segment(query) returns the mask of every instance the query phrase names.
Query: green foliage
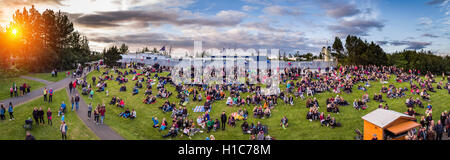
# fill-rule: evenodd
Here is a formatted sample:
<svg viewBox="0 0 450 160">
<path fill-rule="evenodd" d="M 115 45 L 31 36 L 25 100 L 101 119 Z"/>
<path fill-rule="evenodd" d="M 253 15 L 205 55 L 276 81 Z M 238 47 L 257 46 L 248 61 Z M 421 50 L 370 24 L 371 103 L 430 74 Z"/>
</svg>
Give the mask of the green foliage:
<svg viewBox="0 0 450 160">
<path fill-rule="evenodd" d="M 110 67 L 118 65 L 118 60 L 122 59 L 122 56 L 120 55 L 124 54 L 116 47 L 118 46 L 113 46 L 111 47 L 105 51 L 104 49 L 104 53 L 103 56 L 104 62 L 105 64 Z"/>
</svg>

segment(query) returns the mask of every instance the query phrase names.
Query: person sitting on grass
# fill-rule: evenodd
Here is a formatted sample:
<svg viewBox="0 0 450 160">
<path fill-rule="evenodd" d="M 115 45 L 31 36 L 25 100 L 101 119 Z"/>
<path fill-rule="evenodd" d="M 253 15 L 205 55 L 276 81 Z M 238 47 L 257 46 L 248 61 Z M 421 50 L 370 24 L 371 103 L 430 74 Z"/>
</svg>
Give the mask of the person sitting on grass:
<svg viewBox="0 0 450 160">
<path fill-rule="evenodd" d="M 213 129 L 214 132 L 216 132 L 216 130 L 220 129 L 220 123 L 218 119 L 217 118 L 214 122 Z"/>
<path fill-rule="evenodd" d="M 123 99 L 118 98 L 117 107 L 119 107 L 124 108 L 125 104 Z"/>
<path fill-rule="evenodd" d="M 168 124 L 165 118 L 163 118 L 161 125 L 161 126 L 160 130 L 163 131 L 166 129 Z"/>
<path fill-rule="evenodd" d="M 145 92 L 145 95 L 152 95 L 152 90 L 151 89 L 147 89 Z"/>
<path fill-rule="evenodd" d="M 152 117 L 153 124 L 153 128 L 159 128 L 160 127 L 159 122 L 157 117 Z"/>
<path fill-rule="evenodd" d="M 133 90 L 132 94 L 133 96 L 139 93 L 139 91 L 137 87 L 134 87 Z"/>
<path fill-rule="evenodd" d="M 228 97 L 226 102 L 226 106 L 227 105 L 231 107 L 233 105 L 233 101 L 231 97 Z"/>
<path fill-rule="evenodd" d="M 281 120 L 280 126 L 284 129 L 286 129 L 288 126 L 288 120 L 285 115 Z"/>
<path fill-rule="evenodd" d="M 426 92 L 425 88 L 420 94 L 420 95 L 422 98 L 423 99 L 429 101 L 430 101 L 430 95 Z"/>
<path fill-rule="evenodd" d="M 268 108 L 267 107 L 264 111 L 264 115 L 267 119 L 268 118 L 271 116 L 271 110 Z"/>
<path fill-rule="evenodd" d="M 175 127 L 171 127 L 168 133 L 167 134 L 162 136 L 164 138 L 168 137 L 172 137 L 173 138 L 177 136 L 177 129 L 176 131 Z"/>
<path fill-rule="evenodd" d="M 109 104 L 111 105 L 115 105 L 116 104 L 116 100 L 117 100 L 115 96 L 113 96 Z"/>
<path fill-rule="evenodd" d="M 205 128 L 205 124 L 204 119 L 200 116 L 198 116 L 197 121 L 198 126 L 204 129 Z"/>
<path fill-rule="evenodd" d="M 341 127 L 341 124 L 336 121 L 335 118 L 336 117 L 332 117 L 329 123 L 329 125 L 333 128 L 337 127 Z"/>
<path fill-rule="evenodd" d="M 137 115 L 136 116 L 136 112 L 135 109 L 133 109 L 130 116 L 130 119 L 133 120 L 135 119 Z"/>
<path fill-rule="evenodd" d="M 126 92 L 126 90 L 127 90 L 125 85 L 123 85 L 121 86 L 119 91 L 122 92 Z"/>
<path fill-rule="evenodd" d="M 250 132 L 250 127 L 248 123 L 246 122 L 248 121 L 244 121 L 242 125 L 241 126 L 241 127 L 243 134 L 249 134 Z"/>
<path fill-rule="evenodd" d="M 131 113 L 130 112 L 128 108 L 127 108 L 125 112 L 122 112 L 118 115 L 121 117 L 126 119 L 129 118 Z"/>
</svg>

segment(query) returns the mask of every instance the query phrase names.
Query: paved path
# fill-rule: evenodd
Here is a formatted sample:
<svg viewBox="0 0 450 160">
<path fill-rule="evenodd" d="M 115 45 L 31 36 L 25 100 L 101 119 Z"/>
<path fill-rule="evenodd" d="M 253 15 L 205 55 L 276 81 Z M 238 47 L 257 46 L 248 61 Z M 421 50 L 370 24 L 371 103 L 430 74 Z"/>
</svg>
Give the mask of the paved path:
<svg viewBox="0 0 450 160">
<path fill-rule="evenodd" d="M 19 97 L 15 97 L 1 101 L 0 102 L 6 105 L 8 105 L 11 101 L 14 106 L 17 106 L 36 99 L 39 98 L 43 98 L 43 89 L 45 88 L 49 89 L 51 88 L 55 91 L 61 89 L 65 89 L 70 98 L 71 96 L 79 93 L 75 88 L 72 94 L 69 93 L 69 89 L 68 87 L 69 83 L 76 79 L 69 77 L 64 79 L 57 82 L 48 82 L 48 81 L 31 77 L 21 76 L 24 78 L 41 82 L 45 83 L 47 86 L 34 90 L 28 94 L 24 96 Z M 91 120 L 87 120 L 87 112 L 88 108 L 87 105 L 80 95 L 80 107 L 77 114 L 88 127 L 102 140 L 124 140 L 124 138 L 122 137 L 105 124 L 101 125 L 97 125 L 93 121 L 93 112 Z M 90 73 L 85 70 L 83 77 Z M 55 103 L 61 103 L 59 102 L 52 102 Z"/>
<path fill-rule="evenodd" d="M 42 87 L 43 88 L 35 89 L 26 95 L 19 97 L 15 97 L 8 99 L 0 101 L 0 103 L 7 105 L 11 102 L 15 106 L 25 103 L 38 98 L 43 98 L 43 91 L 44 87 Z M 73 79 L 69 77 L 67 78 L 66 78 L 57 82 L 50 82 L 46 81 L 47 83 L 44 82 L 46 80 L 39 80 L 39 82 L 43 82 L 46 84 L 45 88 L 49 89 L 51 88 L 55 91 L 66 87 Z M 30 79 L 32 78 L 32 80 L 37 78 L 28 77 L 22 77 L 25 78 Z M 60 103 L 58 102 L 53 102 L 56 103 Z"/>
<path fill-rule="evenodd" d="M 32 77 L 26 76 L 20 76 L 20 78 L 22 78 L 26 79 L 40 82 L 45 84 L 46 85 L 50 85 L 51 83 L 55 83 L 53 82 L 52 82 L 42 79 Z"/>
<path fill-rule="evenodd" d="M 83 96 L 80 96 L 79 110 L 74 112 L 78 113 L 77 114 L 85 124 L 87 126 L 102 140 L 124 140 L 124 138 L 122 137 L 104 123 L 105 124 L 101 124 L 97 125 L 94 121 L 94 116 L 92 112 L 91 118 L 89 121 L 87 113 L 88 111 L 88 106 L 82 97 Z M 70 97 L 71 96 L 75 96 L 76 94 L 81 95 L 80 94 L 78 94 L 78 90 L 74 89 L 72 93 L 73 94 L 69 93 L 69 89 L 67 86 L 66 90 Z M 110 115 L 108 116 L 113 116 L 114 115 Z M 92 107 L 95 108 L 95 106 Z"/>
</svg>

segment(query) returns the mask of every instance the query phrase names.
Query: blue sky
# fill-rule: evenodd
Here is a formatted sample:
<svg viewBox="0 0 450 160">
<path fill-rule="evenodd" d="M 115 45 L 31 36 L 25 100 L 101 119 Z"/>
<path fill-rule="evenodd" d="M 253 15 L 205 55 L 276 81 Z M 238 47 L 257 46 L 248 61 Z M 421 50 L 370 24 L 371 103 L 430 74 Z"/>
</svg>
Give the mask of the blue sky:
<svg viewBox="0 0 450 160">
<path fill-rule="evenodd" d="M 30 8 L 33 3 L 38 10 L 43 11 L 47 8 L 66 12 L 74 22 L 75 28 L 90 39 L 91 50 L 99 50 L 115 44 L 125 43 L 129 45 L 132 51 L 146 46 L 159 48 L 163 45 L 170 45 L 179 52 L 192 49 L 194 40 L 201 40 L 206 48 L 210 47 L 215 48 L 277 48 L 287 52 L 294 52 L 298 50 L 302 53 L 312 52 L 317 53 L 325 45 L 332 45 L 335 36 L 344 38 L 349 34 L 358 36 L 368 41 L 373 41 L 381 45 L 384 50 L 389 53 L 405 49 L 430 50 L 439 54 L 450 54 L 450 0 L 43 0 L 0 0 L 0 23 L 3 27 L 8 24 L 13 10 L 25 7 Z"/>
</svg>

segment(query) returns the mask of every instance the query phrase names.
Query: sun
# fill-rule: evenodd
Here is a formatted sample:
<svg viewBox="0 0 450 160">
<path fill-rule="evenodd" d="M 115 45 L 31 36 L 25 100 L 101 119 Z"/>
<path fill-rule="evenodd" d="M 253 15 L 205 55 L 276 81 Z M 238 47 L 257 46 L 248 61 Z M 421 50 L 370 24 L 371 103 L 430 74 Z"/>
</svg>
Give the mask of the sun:
<svg viewBox="0 0 450 160">
<path fill-rule="evenodd" d="M 17 29 L 14 28 L 11 32 L 14 37 L 16 37 L 18 32 Z"/>
</svg>

